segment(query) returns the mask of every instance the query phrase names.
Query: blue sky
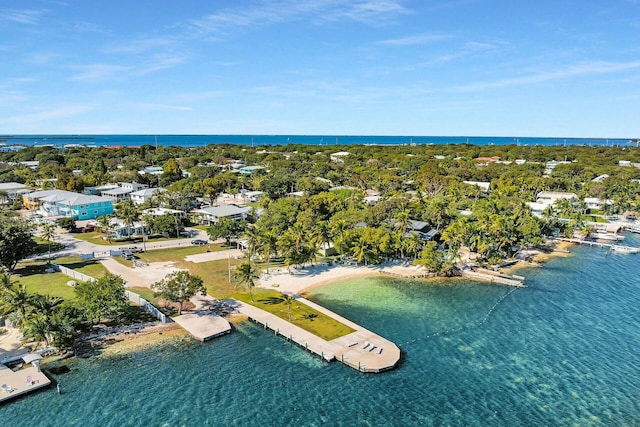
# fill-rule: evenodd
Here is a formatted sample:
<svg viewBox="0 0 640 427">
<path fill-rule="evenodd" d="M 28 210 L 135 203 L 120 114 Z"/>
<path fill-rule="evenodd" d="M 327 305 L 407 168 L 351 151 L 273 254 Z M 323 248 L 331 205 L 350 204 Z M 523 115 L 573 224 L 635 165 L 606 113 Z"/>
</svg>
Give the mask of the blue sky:
<svg viewBox="0 0 640 427">
<path fill-rule="evenodd" d="M 2 0 L 0 7 L 0 134 L 78 133 L 109 134 L 276 134 L 543 136 L 572 137 L 637 138 L 640 134 L 640 0 L 553 0 L 521 1 L 461 0 L 441 1 L 419 0 L 210 0 Z"/>
</svg>

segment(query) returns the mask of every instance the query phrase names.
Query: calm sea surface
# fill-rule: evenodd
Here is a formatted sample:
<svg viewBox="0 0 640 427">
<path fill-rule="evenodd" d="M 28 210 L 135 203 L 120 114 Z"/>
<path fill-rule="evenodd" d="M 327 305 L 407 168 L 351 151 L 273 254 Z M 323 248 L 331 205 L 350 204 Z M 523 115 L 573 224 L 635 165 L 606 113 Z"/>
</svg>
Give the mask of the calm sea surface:
<svg viewBox="0 0 640 427">
<path fill-rule="evenodd" d="M 631 139 L 575 138 L 489 137 L 445 136 L 351 136 L 329 135 L 0 135 L 0 143 L 10 146 L 14 144 L 23 145 L 53 145 L 62 149 L 65 145 L 108 146 L 139 146 L 143 145 L 182 146 L 188 147 L 205 146 L 211 144 L 225 144 L 261 146 L 295 144 L 314 145 L 332 145 L 373 144 L 381 145 L 436 144 L 458 144 L 467 143 L 477 145 L 507 145 L 511 144 L 530 145 L 571 145 L 628 146 Z M 639 145 L 636 141 L 632 145 Z"/>
<path fill-rule="evenodd" d="M 120 356 L 66 361 L 72 372 L 51 376 L 62 384 L 63 395 L 50 390 L 0 406 L 0 426 L 184 426 L 224 425 L 277 426 L 281 425 L 408 426 L 439 425 L 470 426 L 640 426 L 640 255 L 620 255 L 593 248 L 575 248 L 573 257 L 553 259 L 542 268 L 521 270 L 530 288 L 518 290 L 464 281 L 428 282 L 372 278 L 352 280 L 314 290 L 312 299 L 401 345 L 405 356 L 400 368 L 380 375 L 362 374 L 336 363 L 328 364 L 253 324 L 241 324 L 232 334 L 205 344 L 189 341 Z M 626 243 L 640 245 L 634 235 Z"/>
</svg>

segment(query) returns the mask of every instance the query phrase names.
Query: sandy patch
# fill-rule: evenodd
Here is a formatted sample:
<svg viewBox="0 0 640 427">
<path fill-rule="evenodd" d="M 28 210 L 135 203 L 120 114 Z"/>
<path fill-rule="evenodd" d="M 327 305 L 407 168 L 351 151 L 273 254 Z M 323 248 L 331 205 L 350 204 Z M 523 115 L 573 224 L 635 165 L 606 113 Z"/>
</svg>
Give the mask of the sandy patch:
<svg viewBox="0 0 640 427">
<path fill-rule="evenodd" d="M 174 266 L 174 262 L 159 262 L 151 263 L 143 267 L 127 267 L 110 258 L 101 260 L 101 262 L 110 273 L 118 275 L 124 279 L 126 283 L 125 287 L 150 287 L 151 284 L 164 279 L 167 274 L 181 270 Z"/>
<path fill-rule="evenodd" d="M 235 259 L 243 256 L 242 250 L 234 249 L 229 250 L 212 252 L 207 252 L 199 254 L 191 255 L 185 257 L 185 260 L 190 262 L 199 263 L 217 260 L 226 259 L 230 257 Z"/>
<path fill-rule="evenodd" d="M 385 272 L 405 276 L 415 276 L 425 274 L 424 270 L 417 267 L 387 264 L 371 266 L 357 265 L 353 266 L 339 265 L 332 266 L 322 265 L 313 266 L 297 269 L 291 269 L 290 273 L 286 269 L 272 270 L 269 274 L 263 273 L 257 283 L 258 287 L 277 290 L 284 293 L 301 294 L 315 288 L 338 281 L 359 277 L 375 275 Z"/>
</svg>

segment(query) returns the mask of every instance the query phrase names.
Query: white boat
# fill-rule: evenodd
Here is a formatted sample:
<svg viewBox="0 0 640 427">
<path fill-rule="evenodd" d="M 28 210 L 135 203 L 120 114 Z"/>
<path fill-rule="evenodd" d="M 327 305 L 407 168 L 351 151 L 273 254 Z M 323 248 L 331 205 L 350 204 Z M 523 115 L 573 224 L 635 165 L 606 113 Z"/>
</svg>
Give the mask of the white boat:
<svg viewBox="0 0 640 427">
<path fill-rule="evenodd" d="M 636 247 L 623 246 L 617 245 L 612 245 L 610 250 L 619 253 L 629 254 L 640 253 L 640 248 Z"/>
<path fill-rule="evenodd" d="M 634 233 L 640 233 L 640 226 L 636 225 L 632 225 L 630 226 L 625 226 L 625 230 Z"/>
<path fill-rule="evenodd" d="M 597 232 L 592 235 L 593 238 L 600 240 L 616 241 L 620 241 L 624 240 L 624 236 L 619 235 L 614 233 L 598 232 Z"/>
</svg>

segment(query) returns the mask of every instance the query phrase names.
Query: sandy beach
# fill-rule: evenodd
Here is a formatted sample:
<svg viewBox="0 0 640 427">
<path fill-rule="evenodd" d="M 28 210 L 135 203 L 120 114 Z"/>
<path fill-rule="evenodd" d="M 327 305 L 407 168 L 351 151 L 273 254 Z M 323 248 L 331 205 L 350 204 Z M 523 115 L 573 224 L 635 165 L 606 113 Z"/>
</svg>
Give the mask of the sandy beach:
<svg viewBox="0 0 640 427">
<path fill-rule="evenodd" d="M 419 267 L 408 265 L 402 265 L 388 263 L 379 265 L 338 265 L 328 266 L 325 264 L 295 269 L 292 268 L 290 273 L 285 269 L 275 270 L 271 270 L 269 274 L 263 273 L 257 283 L 258 287 L 269 289 L 275 289 L 283 293 L 298 294 L 302 294 L 318 287 L 338 281 L 359 277 L 378 275 L 382 273 L 387 273 L 406 276 L 411 276 L 424 274 L 425 270 Z"/>
</svg>

